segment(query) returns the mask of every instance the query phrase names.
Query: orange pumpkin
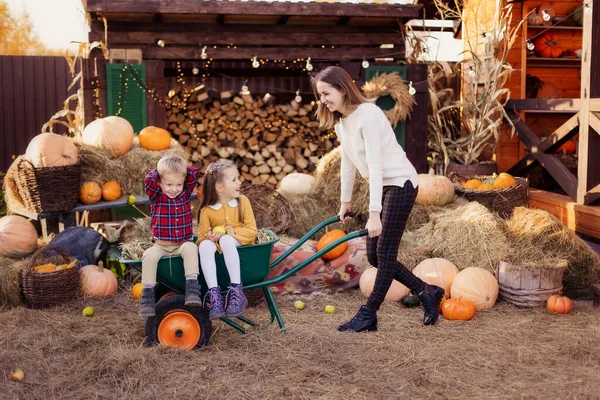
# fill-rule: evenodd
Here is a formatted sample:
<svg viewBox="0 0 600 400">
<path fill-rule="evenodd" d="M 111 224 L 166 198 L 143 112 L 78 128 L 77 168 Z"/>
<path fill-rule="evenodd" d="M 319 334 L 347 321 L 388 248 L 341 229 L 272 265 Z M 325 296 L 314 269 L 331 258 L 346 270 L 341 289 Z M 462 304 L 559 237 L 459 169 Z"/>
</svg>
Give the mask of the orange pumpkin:
<svg viewBox="0 0 600 400">
<path fill-rule="evenodd" d="M 345 236 L 345 232 L 339 229 L 336 229 L 331 231 L 327 231 L 325 235 L 319 240 L 316 247 L 318 251 L 322 250 L 330 244 L 341 238 Z M 344 242 L 331 250 L 327 253 L 322 256 L 323 260 L 332 260 L 338 257 L 344 253 L 348 247 L 348 243 Z"/>
<path fill-rule="evenodd" d="M 562 154 L 563 152 L 567 154 L 571 154 L 575 153 L 577 149 L 577 145 L 576 144 L 573 140 L 569 140 L 559 147 L 555 152 L 556 153 Z"/>
<path fill-rule="evenodd" d="M 476 179 L 471 179 L 469 180 L 463 184 L 463 187 L 466 189 L 471 189 L 476 190 L 482 183 L 480 180 Z"/>
<path fill-rule="evenodd" d="M 116 293 L 118 286 L 118 282 L 116 277 L 113 272 L 103 267 L 102 260 L 96 265 L 86 265 L 80 269 L 81 283 L 81 287 L 84 294 L 89 296 L 104 297 Z"/>
<path fill-rule="evenodd" d="M 109 181 L 104 184 L 101 191 L 102 193 L 102 198 L 106 201 L 114 201 L 120 198 L 121 194 L 121 189 L 119 184 L 115 181 Z"/>
<path fill-rule="evenodd" d="M 496 277 L 488 271 L 477 267 L 469 267 L 459 272 L 455 277 L 450 290 L 451 298 L 462 298 L 471 302 L 474 306 L 476 310 L 480 310 L 492 308 L 497 300 L 499 288 Z"/>
<path fill-rule="evenodd" d="M 138 300 L 141 300 L 141 295 L 143 287 L 143 284 L 141 283 L 136 283 L 136 284 L 132 286 L 131 293 L 132 297 Z"/>
<path fill-rule="evenodd" d="M 95 204 L 101 199 L 102 195 L 102 191 L 99 185 L 95 182 L 87 181 L 82 184 L 80 191 L 80 201 L 84 204 Z"/>
<path fill-rule="evenodd" d="M 492 184 L 488 183 L 482 183 L 476 190 L 480 191 L 484 191 L 493 190 L 494 188 Z"/>
<path fill-rule="evenodd" d="M 0 217 L 0 256 L 4 257 L 21 258 L 36 250 L 38 237 L 36 229 L 31 222 L 23 217 L 15 215 Z"/>
<path fill-rule="evenodd" d="M 74 165 L 78 162 L 78 151 L 72 140 L 64 136 L 53 133 L 43 133 L 34 137 L 30 142 L 26 150 L 25 157 L 30 162 L 36 167 L 54 167 Z"/>
<path fill-rule="evenodd" d="M 423 261 L 416 266 L 413 270 L 413 274 L 425 282 L 431 285 L 435 285 L 444 289 L 446 293 L 450 293 L 450 289 L 455 276 L 458 274 L 459 270 L 454 264 L 447 260 L 442 258 L 431 258 Z"/>
<path fill-rule="evenodd" d="M 514 186 L 516 186 L 516 181 L 513 177 L 513 176 L 507 173 L 503 172 L 504 173 L 501 173 L 494 179 L 493 184 L 493 188 L 496 189 L 503 189 L 508 188 Z"/>
<path fill-rule="evenodd" d="M 55 272 L 57 271 L 57 267 L 55 264 L 51 263 L 47 264 L 45 264 L 36 266 L 33 268 L 35 272 L 42 273 Z"/>
<path fill-rule="evenodd" d="M 110 116 L 95 120 L 86 126 L 82 135 L 82 139 L 83 143 L 88 145 L 93 146 L 107 150 L 112 157 L 117 157 L 126 153 L 131 149 L 134 137 L 134 131 L 132 125 L 124 118 L 116 116 Z"/>
<path fill-rule="evenodd" d="M 141 130 L 138 136 L 140 145 L 143 148 L 153 151 L 159 151 L 169 149 L 171 145 L 171 136 L 169 132 L 164 129 L 157 127 L 153 126 L 148 126 Z"/>
<path fill-rule="evenodd" d="M 439 206 L 443 206 L 452 202 L 455 195 L 454 186 L 451 181 L 447 177 L 439 175 L 435 175 L 432 168 L 428 174 L 419 174 L 418 192 L 415 203 L 424 206 L 434 205 Z"/>
<path fill-rule="evenodd" d="M 548 33 L 546 33 L 535 40 L 534 43 L 536 53 L 541 57 L 550 58 L 556 58 L 560 57 L 562 53 L 562 49 L 559 41 L 557 35 Z"/>
<path fill-rule="evenodd" d="M 452 298 L 444 300 L 442 307 L 442 313 L 445 318 L 449 320 L 469 320 L 473 318 L 475 314 L 475 308 L 472 303 L 468 300 L 460 298 Z"/>
<path fill-rule="evenodd" d="M 377 273 L 377 268 L 373 267 L 368 267 L 362 274 L 359 280 L 359 286 L 362 294 L 368 298 L 372 293 Z M 410 289 L 405 286 L 401 283 L 395 280 L 393 280 L 391 285 L 386 294 L 384 300 L 390 302 L 399 302 L 410 293 Z"/>
<path fill-rule="evenodd" d="M 547 309 L 551 312 L 565 314 L 571 312 L 573 307 L 573 303 L 570 298 L 566 296 L 556 295 L 551 295 L 547 300 Z"/>
</svg>

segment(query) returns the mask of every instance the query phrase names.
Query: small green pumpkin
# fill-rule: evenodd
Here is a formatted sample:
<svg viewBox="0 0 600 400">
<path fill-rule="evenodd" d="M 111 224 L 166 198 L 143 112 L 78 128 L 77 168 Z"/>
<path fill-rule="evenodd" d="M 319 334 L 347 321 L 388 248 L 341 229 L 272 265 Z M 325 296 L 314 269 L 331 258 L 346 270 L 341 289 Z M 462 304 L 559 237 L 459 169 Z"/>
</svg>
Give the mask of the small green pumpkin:
<svg viewBox="0 0 600 400">
<path fill-rule="evenodd" d="M 417 295 L 411 294 L 409 294 L 402 299 L 402 303 L 405 307 L 409 308 L 416 307 L 420 305 L 420 302 Z"/>
</svg>

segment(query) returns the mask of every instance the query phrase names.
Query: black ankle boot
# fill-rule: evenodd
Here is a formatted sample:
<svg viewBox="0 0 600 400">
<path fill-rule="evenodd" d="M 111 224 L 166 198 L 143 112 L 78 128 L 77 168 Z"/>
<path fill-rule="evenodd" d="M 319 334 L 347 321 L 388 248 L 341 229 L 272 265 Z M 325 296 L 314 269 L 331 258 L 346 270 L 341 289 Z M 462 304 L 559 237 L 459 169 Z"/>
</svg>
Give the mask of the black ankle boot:
<svg viewBox="0 0 600 400">
<path fill-rule="evenodd" d="M 377 310 L 363 305 L 355 316 L 352 320 L 338 327 L 338 331 L 352 331 L 356 332 L 367 331 L 377 331 Z"/>
<path fill-rule="evenodd" d="M 424 309 L 424 325 L 433 325 L 437 322 L 439 314 L 439 306 L 442 299 L 445 293 L 444 289 L 434 285 L 425 284 L 424 290 L 418 293 L 418 297 Z"/>
</svg>

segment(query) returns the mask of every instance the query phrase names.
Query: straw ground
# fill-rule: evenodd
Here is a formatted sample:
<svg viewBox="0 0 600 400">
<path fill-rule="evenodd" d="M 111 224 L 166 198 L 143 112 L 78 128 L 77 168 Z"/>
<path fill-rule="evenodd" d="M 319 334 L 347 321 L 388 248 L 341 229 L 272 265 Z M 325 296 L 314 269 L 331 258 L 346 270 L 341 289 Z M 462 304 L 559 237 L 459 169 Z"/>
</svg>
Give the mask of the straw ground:
<svg viewBox="0 0 600 400">
<path fill-rule="evenodd" d="M 298 297 L 284 296 L 277 297 L 288 331 L 282 334 L 275 326 L 258 327 L 245 336 L 217 321 L 209 348 L 190 352 L 143 346 L 143 319 L 136 315 L 138 305 L 124 289 L 109 299 L 78 299 L 55 309 L 36 310 L 20 307 L 0 310 L 0 372 L 0 398 L 5 399 L 157 399 L 161 398 L 350 399 L 400 399 L 419 398 L 454 399 L 545 398 L 596 399 L 600 389 L 597 375 L 600 364 L 600 309 L 579 302 L 570 315 L 553 315 L 544 310 L 522 309 L 503 303 L 467 322 L 441 320 L 435 327 L 423 327 L 421 308 L 408 309 L 398 304 L 384 304 L 380 314 L 380 332 L 365 334 L 349 334 L 336 331 L 336 326 L 351 317 L 364 300 L 357 291 L 334 295 L 302 297 L 307 307 L 299 312 L 292 305 Z M 260 320 L 266 318 L 267 308 L 263 303 L 248 310 L 248 316 Z M 6 377 L 15 366 L 24 369 L 24 382 L 11 382 Z M 93 318 L 82 317 L 81 309 L 91 304 L 97 312 Z M 323 314 L 325 304 L 333 304 L 337 310 L 333 315 Z"/>
</svg>

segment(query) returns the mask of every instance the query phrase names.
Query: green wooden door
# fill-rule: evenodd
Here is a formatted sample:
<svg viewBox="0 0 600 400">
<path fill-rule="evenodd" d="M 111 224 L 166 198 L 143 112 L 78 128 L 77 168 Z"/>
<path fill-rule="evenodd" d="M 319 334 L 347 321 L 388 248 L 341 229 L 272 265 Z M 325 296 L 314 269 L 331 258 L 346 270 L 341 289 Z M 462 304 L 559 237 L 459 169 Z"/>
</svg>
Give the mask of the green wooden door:
<svg viewBox="0 0 600 400">
<path fill-rule="evenodd" d="M 132 65 L 130 64 L 106 64 L 107 88 L 107 115 L 118 115 L 128 120 L 132 125 L 136 134 L 140 132 L 146 125 L 146 92 L 142 89 L 146 87 L 146 72 L 145 65 L 141 64 Z"/>
<path fill-rule="evenodd" d="M 406 66 L 371 66 L 366 69 L 365 79 L 368 81 L 378 74 L 393 72 L 398 72 L 403 79 L 406 79 Z M 405 143 L 406 121 L 400 121 L 394 130 L 398 142 L 405 150 Z M 381 109 L 386 110 L 392 109 L 394 106 L 394 100 L 389 96 L 385 96 L 377 99 L 376 103 Z"/>
</svg>

